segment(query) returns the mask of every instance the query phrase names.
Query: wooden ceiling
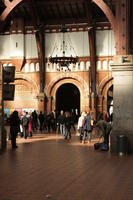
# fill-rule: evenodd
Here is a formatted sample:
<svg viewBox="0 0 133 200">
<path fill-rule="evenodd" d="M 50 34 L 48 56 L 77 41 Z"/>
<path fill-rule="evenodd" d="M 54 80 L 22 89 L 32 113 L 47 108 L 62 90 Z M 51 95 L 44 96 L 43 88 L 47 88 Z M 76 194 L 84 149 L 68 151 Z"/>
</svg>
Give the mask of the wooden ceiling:
<svg viewBox="0 0 133 200">
<path fill-rule="evenodd" d="M 16 7 L 15 8 L 11 13 L 8 19 L 8 21 L 13 20 L 11 19 L 20 17 L 24 18 L 25 25 L 34 25 L 36 20 L 36 24 L 40 25 L 52 25 L 73 24 L 77 24 L 88 23 L 88 17 L 90 18 L 91 24 L 94 24 L 98 22 L 106 22 L 108 21 L 105 15 L 104 14 L 96 4 L 91 1 L 93 0 L 24 0 L 23 2 Z M 115 2 L 117 1 L 111 0 L 104 0 L 112 10 L 115 15 Z M 2 13 L 6 7 L 4 1 L 5 0 L 0 0 L 0 14 L 3 14 Z M 12 1 L 14 0 L 9 0 Z"/>
</svg>

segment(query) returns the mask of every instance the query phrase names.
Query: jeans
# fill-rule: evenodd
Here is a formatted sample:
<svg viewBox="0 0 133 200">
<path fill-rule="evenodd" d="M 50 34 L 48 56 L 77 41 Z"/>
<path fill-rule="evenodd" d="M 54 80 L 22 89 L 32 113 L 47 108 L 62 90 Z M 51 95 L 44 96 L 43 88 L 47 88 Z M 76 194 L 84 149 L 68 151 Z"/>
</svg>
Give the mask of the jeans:
<svg viewBox="0 0 133 200">
<path fill-rule="evenodd" d="M 70 129 L 66 128 L 65 131 L 65 139 L 69 139 L 67 138 L 71 139 L 71 134 Z"/>
<path fill-rule="evenodd" d="M 91 143 L 92 136 L 92 132 L 93 131 L 89 130 L 90 131 L 84 130 L 83 135 L 83 139 L 85 142 L 87 135 L 88 132 L 88 139 Z"/>
<path fill-rule="evenodd" d="M 60 124 L 60 130 L 61 134 L 63 137 L 64 139 L 65 137 L 65 124 Z"/>
</svg>

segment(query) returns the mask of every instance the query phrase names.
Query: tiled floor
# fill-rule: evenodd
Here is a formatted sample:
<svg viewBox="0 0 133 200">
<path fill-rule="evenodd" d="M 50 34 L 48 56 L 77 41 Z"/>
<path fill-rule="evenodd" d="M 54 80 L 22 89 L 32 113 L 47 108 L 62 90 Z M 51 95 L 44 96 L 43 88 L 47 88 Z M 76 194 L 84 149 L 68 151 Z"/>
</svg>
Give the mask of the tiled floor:
<svg viewBox="0 0 133 200">
<path fill-rule="evenodd" d="M 9 143 L 6 152 L 1 152 L 0 157 L 0 200 L 48 200 L 46 199 L 55 200 L 133 200 L 133 156 L 118 157 L 117 155 L 112 155 L 108 152 L 98 152 L 93 149 L 93 145 L 84 144 L 80 144 L 77 136 L 72 136 L 72 141 L 65 141 L 59 136 L 51 134 L 49 135 L 35 135 L 32 139 L 25 140 L 23 139 L 18 139 L 18 149 L 12 151 Z"/>
</svg>

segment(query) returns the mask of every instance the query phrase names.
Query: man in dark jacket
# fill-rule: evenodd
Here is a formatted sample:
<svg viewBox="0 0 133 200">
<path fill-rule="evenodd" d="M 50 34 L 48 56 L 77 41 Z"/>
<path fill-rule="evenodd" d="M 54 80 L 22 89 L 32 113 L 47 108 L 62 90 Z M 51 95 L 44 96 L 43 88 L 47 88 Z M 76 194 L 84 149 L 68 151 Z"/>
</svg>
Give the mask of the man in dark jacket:
<svg viewBox="0 0 133 200">
<path fill-rule="evenodd" d="M 20 120 L 18 114 L 18 112 L 16 111 L 14 111 L 11 116 L 10 119 L 10 126 L 11 140 L 13 150 L 15 148 L 17 148 L 16 142 L 16 138 L 18 133 L 20 130 Z"/>
<path fill-rule="evenodd" d="M 38 117 L 39 118 L 40 126 L 40 131 L 44 130 L 43 129 L 44 118 L 44 114 L 43 116 L 42 111 L 40 111 L 40 113 Z"/>
</svg>

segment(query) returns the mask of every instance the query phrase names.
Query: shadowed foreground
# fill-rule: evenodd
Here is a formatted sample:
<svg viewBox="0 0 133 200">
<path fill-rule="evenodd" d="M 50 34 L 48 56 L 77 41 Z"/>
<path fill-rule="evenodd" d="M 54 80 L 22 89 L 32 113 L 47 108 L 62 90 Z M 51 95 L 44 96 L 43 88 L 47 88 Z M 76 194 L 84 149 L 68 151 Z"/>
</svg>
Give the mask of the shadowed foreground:
<svg viewBox="0 0 133 200">
<path fill-rule="evenodd" d="M 0 154 L 0 200 L 43 200 L 47 199 L 56 200 L 133 200 L 133 156 L 127 156 L 119 157 L 116 155 L 111 156 L 109 152 L 98 152 L 93 149 L 93 145 L 84 144 L 80 144 L 77 136 L 72 136 L 72 141 L 64 141 L 60 136 L 52 135 L 54 134 L 42 136 L 34 137 L 32 139 L 18 139 L 17 143 L 19 147 L 15 150 L 11 150 L 10 143 L 6 151 Z"/>
</svg>

